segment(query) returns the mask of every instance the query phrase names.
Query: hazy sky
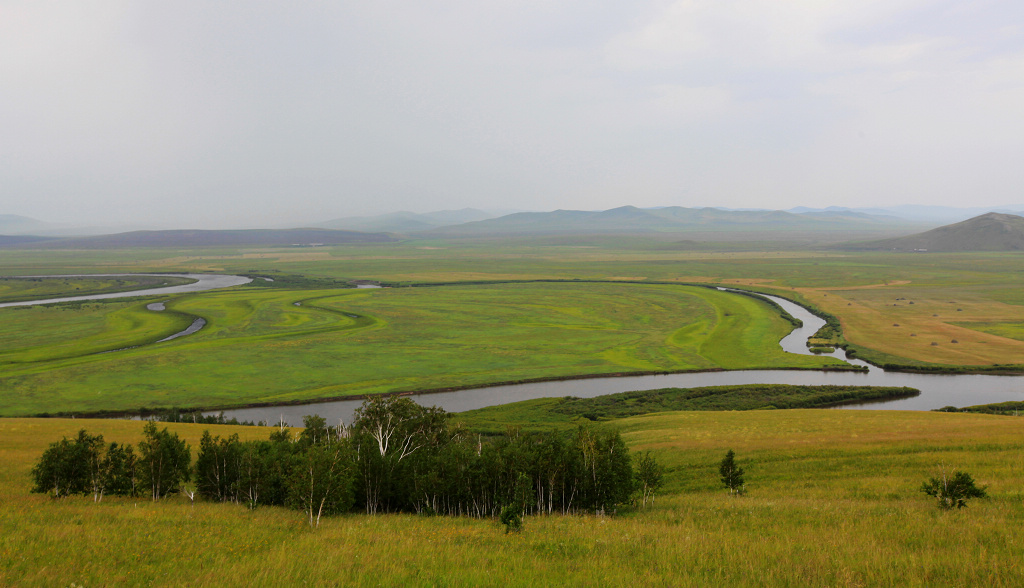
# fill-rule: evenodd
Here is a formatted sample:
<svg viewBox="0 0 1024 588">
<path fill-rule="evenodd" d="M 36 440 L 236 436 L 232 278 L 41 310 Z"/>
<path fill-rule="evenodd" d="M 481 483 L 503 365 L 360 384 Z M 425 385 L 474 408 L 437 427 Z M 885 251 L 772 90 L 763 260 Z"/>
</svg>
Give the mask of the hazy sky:
<svg viewBox="0 0 1024 588">
<path fill-rule="evenodd" d="M 517 0 L 308 2 L 0 0 L 0 212 L 59 222 L 133 222 L 192 227 L 276 225 L 398 210 L 424 211 L 466 207 L 540 210 L 609 208 L 621 205 L 767 207 L 920 203 L 970 206 L 1024 202 L 1024 1 L 947 0 L 698 0 L 634 2 Z"/>
</svg>

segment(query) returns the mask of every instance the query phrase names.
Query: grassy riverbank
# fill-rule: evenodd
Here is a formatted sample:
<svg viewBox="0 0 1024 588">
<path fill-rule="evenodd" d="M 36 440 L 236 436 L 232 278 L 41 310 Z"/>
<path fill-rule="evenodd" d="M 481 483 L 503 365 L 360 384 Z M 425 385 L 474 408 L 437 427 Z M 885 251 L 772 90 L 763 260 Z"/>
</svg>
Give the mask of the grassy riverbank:
<svg viewBox="0 0 1024 588">
<path fill-rule="evenodd" d="M 1020 525 L 1024 519 L 1024 447 L 1017 418 L 984 415 L 872 411 L 778 410 L 771 411 L 659 413 L 614 421 L 633 450 L 649 450 L 668 467 L 666 489 L 653 506 L 612 516 L 528 517 L 521 535 L 505 535 L 496 521 L 439 517 L 347 515 L 330 519 L 311 532 L 299 512 L 269 507 L 251 512 L 241 506 L 169 500 L 156 504 L 143 500 L 72 498 L 56 502 L 29 492 L 28 470 L 47 444 L 84 427 L 109 441 L 138 442 L 143 424 L 127 421 L 1 419 L 0 429 L 0 584 L 26 586 L 79 585 L 268 585 L 294 584 L 409 585 L 733 585 L 764 586 L 964 585 L 1019 586 Z M 917 488 L 942 466 L 969 471 L 991 494 L 961 511 L 943 512 Z M 731 498 L 717 480 L 717 463 L 730 447 L 746 472 L 747 496 Z M 242 439 L 267 437 L 267 428 L 214 426 L 215 435 L 239 434 Z M 196 450 L 203 426 L 171 424 Z"/>
</svg>

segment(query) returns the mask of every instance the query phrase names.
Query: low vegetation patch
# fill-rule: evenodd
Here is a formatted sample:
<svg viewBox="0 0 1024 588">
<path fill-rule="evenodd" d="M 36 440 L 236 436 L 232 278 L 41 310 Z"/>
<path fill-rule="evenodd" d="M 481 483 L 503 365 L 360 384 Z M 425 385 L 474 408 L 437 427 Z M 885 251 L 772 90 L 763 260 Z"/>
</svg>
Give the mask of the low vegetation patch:
<svg viewBox="0 0 1024 588">
<path fill-rule="evenodd" d="M 1019 416 L 1024 415 L 1024 401 L 1009 401 L 1005 402 L 968 406 L 960 408 L 953 406 L 948 406 L 934 410 L 937 412 L 957 412 L 968 413 L 989 414 L 1011 416 Z"/>
<path fill-rule="evenodd" d="M 499 433 L 509 424 L 532 430 L 544 430 L 551 427 L 571 427 L 583 421 L 605 421 L 652 413 L 678 411 L 733 411 L 805 408 L 823 408 L 846 404 L 872 402 L 917 396 L 921 391 L 907 387 L 833 386 L 813 386 L 774 384 L 684 388 L 671 388 L 620 393 L 587 398 L 568 397 L 536 399 L 458 413 L 451 417 L 465 423 L 471 430 L 488 433 Z"/>
</svg>

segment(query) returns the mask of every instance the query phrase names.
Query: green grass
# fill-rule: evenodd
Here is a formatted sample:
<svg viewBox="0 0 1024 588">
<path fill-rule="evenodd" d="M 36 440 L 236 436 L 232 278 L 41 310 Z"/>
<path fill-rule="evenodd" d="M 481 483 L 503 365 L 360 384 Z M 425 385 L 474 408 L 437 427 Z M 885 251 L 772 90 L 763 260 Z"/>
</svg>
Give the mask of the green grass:
<svg viewBox="0 0 1024 588">
<path fill-rule="evenodd" d="M 1024 341 L 1024 323 L 1016 321 L 1012 322 L 956 322 L 951 324 L 995 335 L 1006 338 L 1020 341 Z"/>
<path fill-rule="evenodd" d="M 141 406 L 218 407 L 263 402 L 281 402 L 391 391 L 424 390 L 581 375 L 729 368 L 818 367 L 841 364 L 836 359 L 784 354 L 776 343 L 791 327 L 771 306 L 752 298 L 696 287 L 599 283 L 539 283 L 366 290 L 291 290 L 247 288 L 182 296 L 167 304 L 169 311 L 207 319 L 208 325 L 194 336 L 105 355 L 81 355 L 96 347 L 88 337 L 72 341 L 60 353 L 76 357 L 7 365 L 0 379 L 0 389 L 19 391 L 3 396 L 0 413 L 11 416 L 60 411 L 130 410 Z M 106 321 L 104 336 L 128 341 L 156 331 L 152 324 L 133 324 L 129 319 L 157 320 L 163 313 L 139 314 L 137 306 L 81 319 L 82 323 Z M 58 338 L 64 330 L 64 315 L 55 310 L 48 322 L 31 321 L 41 338 Z M 18 341 L 26 329 L 0 319 L 0 336 Z M 26 312 L 3 308 L 0 318 Z"/>
<path fill-rule="evenodd" d="M 12 308 L 0 312 L 4 317 L 0 333 L 0 363 L 4 372 L 15 371 L 21 365 L 77 357 L 152 343 L 188 327 L 194 318 L 186 314 L 172 311 L 155 312 L 146 309 L 146 301 L 125 302 L 113 300 Z"/>
<path fill-rule="evenodd" d="M 663 413 L 615 421 L 633 450 L 649 450 L 668 467 L 666 492 L 652 506 L 611 517 L 575 516 L 527 517 L 522 534 L 506 536 L 497 521 L 462 518 L 349 515 L 327 519 L 316 532 L 309 530 L 300 512 L 270 507 L 249 512 L 243 506 L 189 502 L 178 497 L 156 504 L 144 500 L 75 498 L 57 501 L 29 493 L 28 471 L 47 444 L 84 427 L 109 441 L 138 442 L 143 424 L 127 421 L 2 419 L 0 428 L 0 584 L 22 586 L 115 585 L 434 585 L 597 586 L 620 585 L 689 586 L 1019 586 L 1024 514 L 1024 451 L 1018 419 L 985 415 L 871 411 L 781 410 L 774 411 Z M 991 495 L 961 511 L 942 512 L 917 488 L 942 465 L 969 472 Z M 747 496 L 731 498 L 718 481 L 717 464 L 730 447 L 746 472 Z M 268 428 L 212 427 L 214 434 L 264 439 Z M 170 424 L 196 449 L 203 426 Z"/>
<path fill-rule="evenodd" d="M 739 385 L 690 388 L 675 388 L 617 393 L 588 398 L 567 397 L 534 399 L 457 413 L 451 418 L 463 423 L 472 431 L 493 434 L 504 433 L 509 425 L 529 431 L 542 431 L 572 428 L 591 421 L 608 421 L 644 414 L 678 411 L 741 411 L 766 409 L 825 408 L 845 404 L 907 397 L 919 394 L 918 390 L 902 387 L 837 386 L 772 385 Z"/>
</svg>

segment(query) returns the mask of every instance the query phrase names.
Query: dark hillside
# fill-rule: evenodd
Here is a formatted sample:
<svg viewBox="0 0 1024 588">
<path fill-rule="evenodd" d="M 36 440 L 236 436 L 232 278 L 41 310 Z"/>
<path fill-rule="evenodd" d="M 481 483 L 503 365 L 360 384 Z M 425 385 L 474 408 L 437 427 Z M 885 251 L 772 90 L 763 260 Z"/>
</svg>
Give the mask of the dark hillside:
<svg viewBox="0 0 1024 588">
<path fill-rule="evenodd" d="M 1024 217 L 1010 214 L 996 213 L 988 213 L 974 218 L 905 237 L 858 243 L 843 244 L 840 248 L 855 250 L 877 250 L 939 252 L 998 251 L 1024 251 Z"/>
<path fill-rule="evenodd" d="M 55 240 L 54 238 L 48 237 L 42 237 L 23 235 L 16 235 L 12 236 L 6 235 L 0 235 L 0 247 L 4 247 L 14 245 L 18 245 L 32 243 L 38 243 Z"/>
</svg>

